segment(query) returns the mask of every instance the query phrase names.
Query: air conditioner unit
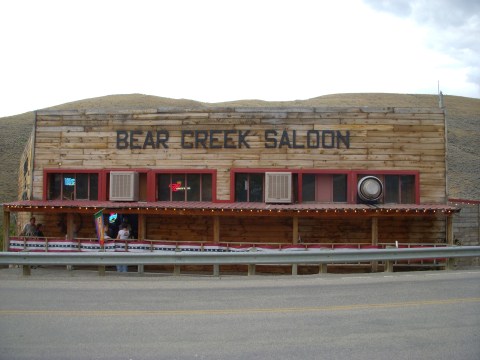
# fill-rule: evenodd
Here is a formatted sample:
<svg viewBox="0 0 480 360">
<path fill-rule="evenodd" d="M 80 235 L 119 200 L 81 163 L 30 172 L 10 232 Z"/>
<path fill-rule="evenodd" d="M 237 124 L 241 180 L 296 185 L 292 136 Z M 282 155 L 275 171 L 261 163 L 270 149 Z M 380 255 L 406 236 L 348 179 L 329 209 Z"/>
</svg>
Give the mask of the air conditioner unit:
<svg viewBox="0 0 480 360">
<path fill-rule="evenodd" d="M 114 172 L 110 172 L 110 182 L 109 199 L 112 201 L 138 201 L 139 193 L 139 174 L 135 172 L 123 171 L 118 171 Z"/>
<path fill-rule="evenodd" d="M 292 203 L 292 174 L 288 172 L 267 172 L 265 175 L 265 203 Z"/>
</svg>

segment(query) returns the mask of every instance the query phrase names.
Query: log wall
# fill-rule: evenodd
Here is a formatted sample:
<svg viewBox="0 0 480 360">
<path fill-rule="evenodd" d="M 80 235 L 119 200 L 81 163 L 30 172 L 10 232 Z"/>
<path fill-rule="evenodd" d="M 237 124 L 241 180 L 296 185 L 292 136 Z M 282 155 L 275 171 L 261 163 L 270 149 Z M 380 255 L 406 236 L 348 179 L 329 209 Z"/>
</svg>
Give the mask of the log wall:
<svg viewBox="0 0 480 360">
<path fill-rule="evenodd" d="M 230 108 L 224 109 L 214 108 L 195 111 L 170 111 L 163 109 L 118 113 L 63 111 L 38 111 L 36 121 L 35 160 L 33 196 L 36 200 L 42 197 L 43 169 L 107 169 L 123 168 L 174 169 L 217 169 L 217 199 L 230 201 L 230 170 L 236 168 L 289 169 L 397 170 L 420 171 L 421 203 L 445 203 L 445 137 L 444 114 L 441 109 L 369 108 Z M 232 134 L 234 148 L 224 148 L 223 135 L 219 134 L 214 144 L 223 148 L 197 148 L 187 149 L 181 147 L 181 130 L 185 131 L 222 130 L 248 133 L 247 141 L 250 148 L 243 146 L 239 149 L 237 136 Z M 128 131 L 169 131 L 168 148 L 117 149 L 117 130 Z M 342 144 L 333 148 L 306 148 L 308 130 L 319 131 L 329 130 L 344 132 L 349 131 L 349 149 Z M 285 129 L 288 133 L 290 144 L 295 130 L 297 148 L 284 146 L 272 148 L 266 147 L 265 130 L 278 131 L 277 142 Z M 144 135 L 139 137 L 136 145 L 144 143 Z"/>
</svg>

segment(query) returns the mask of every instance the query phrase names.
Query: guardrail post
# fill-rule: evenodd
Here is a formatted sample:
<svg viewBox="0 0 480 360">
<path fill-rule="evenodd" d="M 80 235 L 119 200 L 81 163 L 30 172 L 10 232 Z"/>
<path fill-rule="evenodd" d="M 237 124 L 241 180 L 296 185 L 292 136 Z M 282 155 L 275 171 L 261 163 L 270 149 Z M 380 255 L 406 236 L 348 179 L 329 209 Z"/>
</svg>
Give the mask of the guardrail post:
<svg viewBox="0 0 480 360">
<path fill-rule="evenodd" d="M 393 265 L 394 261 L 392 260 L 386 260 L 385 262 L 385 266 L 384 271 L 387 272 L 393 272 Z"/>
<path fill-rule="evenodd" d="M 249 264 L 248 267 L 248 276 L 255 275 L 255 270 L 256 272 L 255 265 L 256 264 Z"/>
<path fill-rule="evenodd" d="M 105 276 L 106 274 L 106 267 L 103 265 L 99 265 L 98 268 L 99 276 Z"/>
<path fill-rule="evenodd" d="M 327 265 L 328 264 L 323 263 L 319 265 L 319 272 L 320 274 L 324 274 L 328 272 Z"/>
<path fill-rule="evenodd" d="M 220 276 L 220 269 L 218 264 L 214 264 L 216 265 L 213 265 L 213 276 Z"/>
<path fill-rule="evenodd" d="M 31 269 L 30 265 L 22 265 L 22 270 L 23 276 L 30 276 L 31 274 Z"/>
<path fill-rule="evenodd" d="M 446 263 L 445 270 L 449 271 L 454 270 L 455 264 L 455 259 L 453 258 L 448 258 L 447 260 L 446 258 Z"/>
<path fill-rule="evenodd" d="M 292 276 L 297 275 L 298 275 L 298 266 L 297 264 L 293 264 L 292 266 L 292 270 L 291 272 Z"/>
<path fill-rule="evenodd" d="M 174 265 L 173 275 L 178 276 L 180 275 L 180 265 Z"/>
<path fill-rule="evenodd" d="M 139 274 L 143 274 L 144 272 L 144 266 L 145 265 L 141 264 L 137 266 L 137 271 Z"/>
<path fill-rule="evenodd" d="M 9 235 L 10 225 L 10 212 L 4 210 L 3 215 L 3 251 L 8 251 L 10 239 Z"/>
</svg>

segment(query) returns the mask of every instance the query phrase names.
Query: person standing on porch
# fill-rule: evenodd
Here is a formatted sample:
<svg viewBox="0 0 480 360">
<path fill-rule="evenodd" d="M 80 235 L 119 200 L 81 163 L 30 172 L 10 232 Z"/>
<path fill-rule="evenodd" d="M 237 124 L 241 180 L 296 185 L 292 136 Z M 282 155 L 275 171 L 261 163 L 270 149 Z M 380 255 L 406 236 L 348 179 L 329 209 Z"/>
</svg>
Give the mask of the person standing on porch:
<svg viewBox="0 0 480 360">
<path fill-rule="evenodd" d="M 36 225 L 36 227 L 35 236 L 38 237 L 42 238 L 46 236 L 44 235 L 43 230 L 43 225 L 40 223 Z"/>
<path fill-rule="evenodd" d="M 130 233 L 128 229 L 128 225 L 125 223 L 124 222 L 121 226 L 121 228 L 118 233 L 117 238 L 117 239 L 121 240 L 125 240 L 125 241 L 129 239 Z M 128 270 L 128 266 L 126 265 L 117 265 L 117 272 L 127 272 Z"/>
<path fill-rule="evenodd" d="M 25 224 L 21 233 L 19 234 L 22 236 L 35 236 L 36 230 L 37 230 L 35 222 L 36 222 L 36 218 L 35 217 L 31 217 L 29 223 Z"/>
</svg>

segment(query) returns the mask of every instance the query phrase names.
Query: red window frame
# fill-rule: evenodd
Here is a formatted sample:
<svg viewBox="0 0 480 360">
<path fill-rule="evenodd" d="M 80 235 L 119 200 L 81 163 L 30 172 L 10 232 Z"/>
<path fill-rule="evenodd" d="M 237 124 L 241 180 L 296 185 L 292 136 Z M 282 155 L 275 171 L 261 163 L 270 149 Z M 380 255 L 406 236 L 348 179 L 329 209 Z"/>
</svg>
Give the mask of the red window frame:
<svg viewBox="0 0 480 360">
<path fill-rule="evenodd" d="M 420 175 L 419 171 L 401 170 L 377 170 L 373 171 L 367 170 L 357 170 L 352 172 L 352 176 L 351 180 L 354 187 L 354 191 L 352 191 L 352 203 L 356 203 L 356 194 L 357 180 L 360 175 L 370 176 L 400 175 L 399 176 L 407 175 L 414 176 L 414 189 L 415 193 L 414 198 L 415 204 L 420 204 Z"/>
<path fill-rule="evenodd" d="M 98 174 L 98 192 L 97 196 L 98 200 L 102 200 L 101 196 L 104 186 L 104 176 L 102 176 L 102 171 L 97 169 L 81 169 L 83 170 L 75 169 L 43 169 L 43 181 L 42 198 L 44 201 L 48 200 L 49 184 L 49 179 L 52 174 Z M 65 200 L 58 200 L 61 201 L 67 201 Z"/>
<path fill-rule="evenodd" d="M 302 196 L 303 188 L 302 186 L 303 174 L 343 174 L 347 175 L 347 203 L 354 204 L 357 202 L 357 178 L 359 174 L 376 176 L 384 175 L 410 175 L 414 176 L 415 182 L 414 188 L 415 192 L 415 204 L 420 204 L 420 172 L 415 170 L 367 170 L 357 169 L 353 170 L 331 169 L 287 169 L 255 168 L 237 168 L 230 170 L 230 202 L 235 202 L 235 175 L 238 173 L 255 173 L 278 172 L 290 172 L 298 175 L 298 195 L 297 199 L 299 203 L 303 202 Z"/>
<path fill-rule="evenodd" d="M 152 201 L 155 202 L 159 201 L 158 198 L 157 175 L 162 174 L 186 174 L 184 175 L 193 174 L 210 174 L 212 177 L 212 202 L 217 202 L 217 192 L 216 194 L 217 186 L 217 169 L 162 169 L 160 170 L 153 170 L 151 176 L 151 180 L 148 185 L 149 193 L 148 201 Z M 153 194 L 152 190 L 153 188 Z"/>
</svg>

